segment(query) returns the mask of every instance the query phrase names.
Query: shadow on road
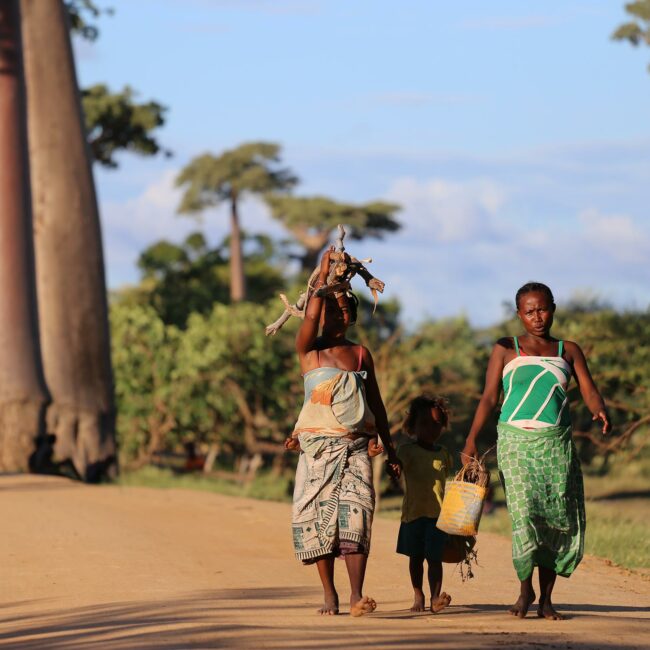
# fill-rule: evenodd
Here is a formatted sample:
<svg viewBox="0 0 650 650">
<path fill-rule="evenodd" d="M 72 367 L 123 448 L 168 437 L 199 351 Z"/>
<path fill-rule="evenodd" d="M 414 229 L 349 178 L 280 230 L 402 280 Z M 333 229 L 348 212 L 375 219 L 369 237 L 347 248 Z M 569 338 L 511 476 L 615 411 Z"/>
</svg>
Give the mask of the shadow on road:
<svg viewBox="0 0 650 650">
<path fill-rule="evenodd" d="M 270 648 L 278 650 L 288 648 L 399 648 L 417 650 L 428 648 L 492 648 L 515 647 L 587 650 L 636 647 L 620 640 L 616 645 L 585 643 L 554 634 L 570 630 L 550 628 L 546 640 L 538 642 L 540 633 L 495 631 L 481 632 L 485 625 L 473 626 L 471 612 L 503 611 L 503 605 L 464 605 L 447 613 L 468 614 L 466 632 L 452 632 L 434 628 L 443 617 L 414 615 L 407 611 L 382 612 L 357 621 L 346 616 L 324 619 L 305 615 L 306 603 L 317 603 L 319 592 L 311 587 L 208 590 L 181 599 L 124 603 L 111 603 L 73 609 L 54 609 L 51 602 L 38 602 L 42 608 L 38 614 L 10 616 L 13 607 L 24 607 L 25 603 L 4 604 L 0 608 L 0 646 L 20 650 L 79 650 L 87 648 L 101 648 L 105 650 L 166 650 L 192 648 Z M 572 612 L 601 612 L 605 615 L 617 613 L 648 612 L 648 607 L 568 605 L 562 609 Z M 403 619 L 420 618 L 405 634 Z M 635 618 L 625 617 L 625 621 L 636 622 Z"/>
</svg>

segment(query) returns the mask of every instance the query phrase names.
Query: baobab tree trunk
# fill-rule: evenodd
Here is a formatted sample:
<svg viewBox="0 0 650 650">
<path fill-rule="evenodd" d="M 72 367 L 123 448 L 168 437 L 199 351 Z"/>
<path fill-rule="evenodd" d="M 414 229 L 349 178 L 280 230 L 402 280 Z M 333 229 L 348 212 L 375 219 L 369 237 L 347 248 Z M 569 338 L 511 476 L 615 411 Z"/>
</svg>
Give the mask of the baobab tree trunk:
<svg viewBox="0 0 650 650">
<path fill-rule="evenodd" d="M 304 248 L 304 253 L 300 256 L 301 270 L 310 273 L 320 264 L 320 254 L 328 243 L 330 238 L 331 231 L 330 229 L 314 231 L 304 226 L 296 226 L 290 229 L 295 238 Z"/>
<path fill-rule="evenodd" d="M 319 259 L 322 248 L 320 249 L 307 249 L 300 257 L 301 271 L 310 273 L 313 272 L 313 269 L 319 266 L 320 259 Z"/>
<path fill-rule="evenodd" d="M 231 201 L 231 223 L 230 246 L 230 285 L 231 303 L 240 302 L 246 299 L 246 287 L 243 258 L 241 231 L 239 223 L 237 199 L 237 195 L 233 194 Z"/>
<path fill-rule="evenodd" d="M 62 0 L 21 0 L 28 109 L 28 122 L 37 288 L 43 369 L 52 400 L 46 419 L 47 432 L 56 436 L 54 455 L 56 461 L 71 460 L 83 480 L 94 481 L 116 470 L 115 413 L 103 255 L 98 209 L 70 41 L 68 19 Z"/>
<path fill-rule="evenodd" d="M 28 163 L 23 66 L 21 48 L 19 0 L 0 0 L 0 471 L 23 471 L 27 469 L 30 455 L 34 450 L 36 438 L 41 433 L 46 395 L 41 372 L 35 296 Z"/>
</svg>

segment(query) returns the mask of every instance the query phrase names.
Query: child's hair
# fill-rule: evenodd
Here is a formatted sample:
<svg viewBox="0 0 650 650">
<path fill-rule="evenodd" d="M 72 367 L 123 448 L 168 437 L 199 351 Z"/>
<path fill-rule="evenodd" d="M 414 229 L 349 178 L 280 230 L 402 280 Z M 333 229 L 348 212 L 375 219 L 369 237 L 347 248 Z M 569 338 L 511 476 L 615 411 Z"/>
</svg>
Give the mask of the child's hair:
<svg viewBox="0 0 650 650">
<path fill-rule="evenodd" d="M 410 404 L 409 409 L 403 427 L 407 434 L 412 435 L 418 418 L 423 412 L 429 411 L 433 408 L 437 408 L 442 413 L 442 423 L 443 427 L 447 427 L 449 420 L 449 414 L 448 401 L 445 397 L 429 395 L 425 393 L 413 399 Z"/>
<path fill-rule="evenodd" d="M 528 282 L 517 290 L 515 301 L 517 310 L 519 309 L 521 297 L 526 294 L 533 292 L 537 292 L 544 293 L 553 306 L 555 304 L 553 295 L 551 289 L 545 284 L 537 282 Z"/>
</svg>

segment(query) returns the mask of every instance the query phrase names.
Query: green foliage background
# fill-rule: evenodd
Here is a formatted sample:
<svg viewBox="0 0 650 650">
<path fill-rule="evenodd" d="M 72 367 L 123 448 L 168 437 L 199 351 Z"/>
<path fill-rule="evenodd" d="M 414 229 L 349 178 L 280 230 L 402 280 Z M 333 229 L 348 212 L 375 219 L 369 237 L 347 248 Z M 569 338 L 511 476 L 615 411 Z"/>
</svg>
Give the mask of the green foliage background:
<svg viewBox="0 0 650 650">
<path fill-rule="evenodd" d="M 132 295 L 116 296 L 111 307 L 114 364 L 119 411 L 120 448 L 126 465 L 150 461 L 153 453 L 178 449 L 186 442 L 218 443 L 231 459 L 260 452 L 268 462 L 281 451 L 280 444 L 291 431 L 302 401 L 302 380 L 293 347 L 297 322 L 295 318 L 274 337 L 265 337 L 263 328 L 281 312 L 280 302 L 227 304 L 215 302 L 207 313 L 191 313 L 183 327 L 165 322 L 143 292 L 136 301 Z M 409 400 L 423 390 L 448 396 L 452 411 L 452 425 L 446 441 L 456 452 L 461 446 L 482 389 L 483 377 L 492 343 L 502 335 L 520 332 L 515 319 L 509 319 L 489 329 L 475 329 L 465 318 L 424 322 L 412 332 L 380 330 L 361 326 L 349 334 L 368 345 L 373 353 L 380 385 L 394 434 L 398 434 Z M 558 310 L 554 332 L 558 337 L 577 341 L 585 350 L 595 379 L 609 406 L 615 427 L 611 438 L 603 441 L 574 384 L 570 392 L 576 435 L 582 458 L 605 472 L 613 453 L 637 454 L 648 438 L 650 406 L 650 312 L 618 313 L 609 309 L 572 307 Z M 495 440 L 495 425 L 485 431 L 484 444 L 489 447 Z"/>
</svg>

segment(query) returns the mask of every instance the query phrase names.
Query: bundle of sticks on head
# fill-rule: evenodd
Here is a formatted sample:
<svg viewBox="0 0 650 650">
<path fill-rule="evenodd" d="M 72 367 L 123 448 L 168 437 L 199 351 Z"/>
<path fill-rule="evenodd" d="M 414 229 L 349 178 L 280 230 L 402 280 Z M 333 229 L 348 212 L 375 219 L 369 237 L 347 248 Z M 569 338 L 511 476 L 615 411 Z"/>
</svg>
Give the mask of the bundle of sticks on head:
<svg viewBox="0 0 650 650">
<path fill-rule="evenodd" d="M 301 293 L 295 304 L 291 304 L 285 294 L 280 293 L 280 297 L 286 309 L 277 320 L 266 327 L 265 331 L 267 336 L 276 334 L 288 320 L 292 316 L 304 319 L 306 307 L 310 297 L 315 293 L 319 296 L 325 296 L 350 290 L 350 282 L 355 275 L 359 275 L 370 289 L 377 307 L 378 293 L 382 293 L 386 284 L 372 275 L 364 265 L 372 262 L 372 259 L 359 260 L 345 252 L 344 241 L 346 231 L 340 223 L 338 227 L 338 236 L 331 257 L 332 263 L 326 284 L 315 290 L 314 286 L 319 273 L 318 267 L 314 270 L 309 279 L 307 289 Z"/>
</svg>

